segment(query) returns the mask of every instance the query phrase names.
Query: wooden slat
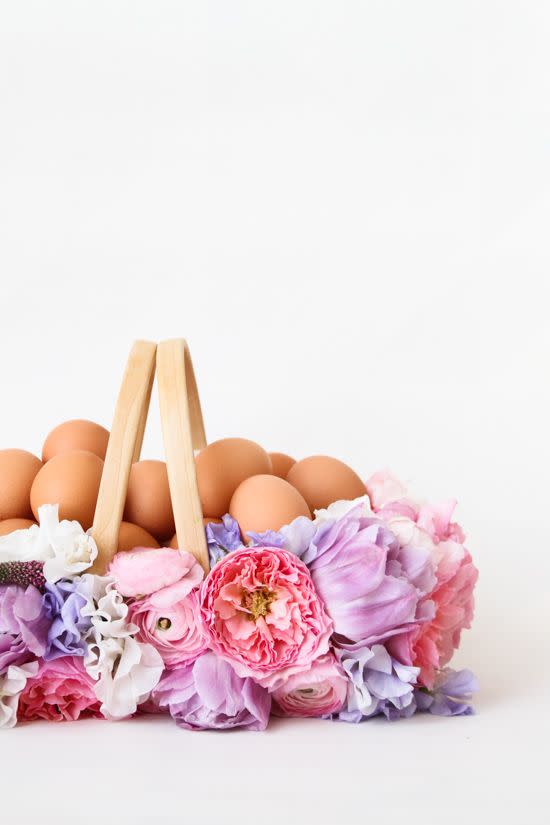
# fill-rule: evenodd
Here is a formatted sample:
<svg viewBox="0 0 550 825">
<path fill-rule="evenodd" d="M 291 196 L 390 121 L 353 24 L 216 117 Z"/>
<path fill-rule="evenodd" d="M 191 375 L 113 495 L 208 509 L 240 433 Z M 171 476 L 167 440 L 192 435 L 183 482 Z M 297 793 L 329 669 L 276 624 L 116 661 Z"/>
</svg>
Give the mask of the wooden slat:
<svg viewBox="0 0 550 825">
<path fill-rule="evenodd" d="M 202 449 L 206 444 L 204 424 L 194 371 L 187 343 L 182 338 L 160 342 L 157 351 L 157 377 L 164 444 L 169 483 L 179 548 L 192 552 L 207 573 L 210 568 L 195 468 L 194 449 Z"/>
<path fill-rule="evenodd" d="M 145 341 L 135 341 L 128 360 L 115 410 L 98 497 L 92 532 L 100 553 L 90 571 L 96 574 L 104 574 L 118 547 L 118 537 L 125 504 L 131 464 L 139 459 L 148 412 L 155 371 L 156 344 Z"/>
</svg>

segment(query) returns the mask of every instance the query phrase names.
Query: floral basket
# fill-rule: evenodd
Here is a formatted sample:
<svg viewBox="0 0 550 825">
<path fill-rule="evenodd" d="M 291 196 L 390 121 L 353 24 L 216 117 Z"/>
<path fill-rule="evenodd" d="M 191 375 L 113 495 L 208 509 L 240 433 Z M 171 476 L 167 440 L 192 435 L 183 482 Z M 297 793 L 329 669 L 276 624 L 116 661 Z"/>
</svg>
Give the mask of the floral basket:
<svg viewBox="0 0 550 825">
<path fill-rule="evenodd" d="M 142 714 L 169 714 L 182 727 L 194 730 L 243 728 L 263 731 L 271 716 L 310 717 L 357 722 L 380 716 L 394 721 L 422 711 L 445 716 L 471 714 L 471 695 L 477 686 L 470 671 L 453 672 L 447 666 L 473 616 L 473 592 L 477 576 L 460 527 L 452 521 L 454 501 L 432 506 L 411 500 L 402 485 L 387 472 L 374 473 L 359 499 L 337 501 L 309 517 L 300 516 L 274 532 L 246 533 L 229 514 L 205 527 L 196 475 L 195 452 L 207 446 L 197 387 L 187 343 L 177 340 L 154 344 L 138 341 L 132 349 L 115 410 L 92 527 L 87 531 L 76 521 L 60 520 L 56 502 L 39 507 L 39 524 L 0 537 L 0 727 L 13 727 L 19 719 L 76 720 L 90 715 L 115 720 Z M 136 548 L 119 553 L 118 540 L 132 463 L 139 460 L 155 372 L 157 377 L 169 485 L 178 547 Z"/>
</svg>

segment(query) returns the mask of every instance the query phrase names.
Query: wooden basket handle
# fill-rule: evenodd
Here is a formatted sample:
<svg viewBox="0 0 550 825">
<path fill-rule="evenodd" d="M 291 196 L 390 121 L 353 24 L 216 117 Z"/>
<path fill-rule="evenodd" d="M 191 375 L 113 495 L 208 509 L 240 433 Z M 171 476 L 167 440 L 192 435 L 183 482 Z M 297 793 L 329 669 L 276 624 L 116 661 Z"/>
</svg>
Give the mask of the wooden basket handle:
<svg viewBox="0 0 550 825">
<path fill-rule="evenodd" d="M 155 371 L 156 344 L 145 341 L 135 341 L 129 356 L 118 397 L 104 464 L 92 530 L 92 535 L 98 547 L 98 557 L 89 572 L 104 574 L 118 548 L 118 537 L 124 509 L 131 466 L 140 457 Z"/>
<path fill-rule="evenodd" d="M 197 483 L 194 455 L 194 449 L 201 449 L 207 445 L 199 396 L 189 348 L 184 338 L 160 342 L 157 351 L 157 377 L 165 454 L 178 546 L 192 553 L 208 574 L 209 561 L 203 521 L 203 516 Z"/>
</svg>

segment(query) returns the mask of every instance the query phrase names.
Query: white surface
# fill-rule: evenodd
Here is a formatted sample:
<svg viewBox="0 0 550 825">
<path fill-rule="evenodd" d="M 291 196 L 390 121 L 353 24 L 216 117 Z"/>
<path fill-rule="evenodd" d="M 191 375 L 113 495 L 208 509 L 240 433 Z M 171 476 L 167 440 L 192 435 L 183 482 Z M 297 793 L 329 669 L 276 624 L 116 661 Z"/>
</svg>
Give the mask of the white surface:
<svg viewBox="0 0 550 825">
<path fill-rule="evenodd" d="M 177 822 L 339 822 L 547 822 L 549 737 L 549 558 L 550 422 L 548 294 L 550 199 L 550 12 L 547 2 L 236 2 L 0 2 L 0 243 L 1 445 L 39 450 L 44 434 L 60 420 L 81 415 L 109 424 L 126 353 L 133 337 L 188 336 L 195 359 L 210 439 L 239 434 L 300 456 L 322 451 L 346 459 L 365 475 L 386 464 L 433 499 L 457 495 L 459 514 L 481 572 L 476 622 L 456 660 L 476 670 L 483 685 L 476 718 L 346 726 L 318 722 L 278 723 L 266 734 L 189 734 L 163 722 L 22 727 L 1 737 L 0 766 L 3 818 L 11 824 L 22 809 L 28 821 L 86 821 L 121 822 Z M 144 452 L 160 455 L 160 428 L 155 407 Z"/>
</svg>

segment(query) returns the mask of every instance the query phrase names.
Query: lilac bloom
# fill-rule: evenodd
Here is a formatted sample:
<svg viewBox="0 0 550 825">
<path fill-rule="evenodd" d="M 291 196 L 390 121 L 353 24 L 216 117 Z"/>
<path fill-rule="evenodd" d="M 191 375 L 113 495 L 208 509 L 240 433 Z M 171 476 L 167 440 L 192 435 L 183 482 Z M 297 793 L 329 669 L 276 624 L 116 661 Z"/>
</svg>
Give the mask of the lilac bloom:
<svg viewBox="0 0 550 825">
<path fill-rule="evenodd" d="M 42 594 L 31 584 L 25 589 L 16 585 L 2 585 L 0 589 L 0 675 L 4 674 L 11 665 L 19 666 L 42 656 L 46 648 L 47 638 L 50 622 Z"/>
<path fill-rule="evenodd" d="M 209 555 L 210 565 L 212 567 L 231 551 L 241 548 L 243 544 L 238 523 L 229 514 L 223 516 L 222 523 L 210 522 L 206 527 L 206 535 Z"/>
<path fill-rule="evenodd" d="M 51 623 L 48 633 L 47 648 L 43 657 L 46 661 L 65 656 L 84 656 L 87 652 L 88 647 L 83 638 L 92 625 L 90 616 L 81 616 L 81 609 L 87 604 L 91 594 L 87 580 L 79 578 L 60 580 L 54 584 L 48 583 L 45 589 L 44 601 L 47 608 Z"/>
<path fill-rule="evenodd" d="M 472 693 L 478 690 L 479 686 L 476 678 L 472 672 L 466 669 L 457 672 L 447 667 L 438 674 L 433 690 L 418 689 L 414 692 L 419 711 L 424 710 L 436 715 L 445 716 L 470 715 L 474 713 L 472 705 Z"/>
<path fill-rule="evenodd" d="M 192 730 L 213 729 L 221 730 L 241 727 L 251 730 L 263 730 L 267 727 L 271 705 L 271 697 L 267 690 L 259 686 L 253 679 L 239 677 L 230 665 L 210 651 L 200 656 L 193 664 L 177 666 L 167 671 L 153 692 L 153 701 L 160 710 L 167 709 L 179 726 Z"/>
<path fill-rule="evenodd" d="M 349 680 L 346 707 L 337 715 L 340 720 L 354 722 L 379 714 L 384 714 L 388 720 L 412 715 L 416 711 L 414 687 L 419 672 L 418 668 L 403 665 L 391 657 L 383 645 L 375 645 L 371 648 L 367 647 L 353 653 L 346 651 L 339 653 L 340 662 Z"/>
</svg>

